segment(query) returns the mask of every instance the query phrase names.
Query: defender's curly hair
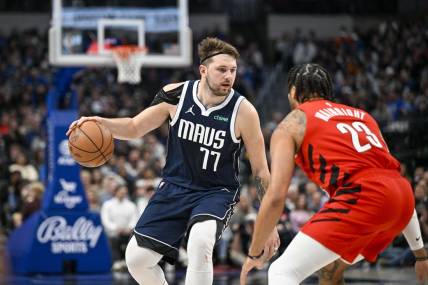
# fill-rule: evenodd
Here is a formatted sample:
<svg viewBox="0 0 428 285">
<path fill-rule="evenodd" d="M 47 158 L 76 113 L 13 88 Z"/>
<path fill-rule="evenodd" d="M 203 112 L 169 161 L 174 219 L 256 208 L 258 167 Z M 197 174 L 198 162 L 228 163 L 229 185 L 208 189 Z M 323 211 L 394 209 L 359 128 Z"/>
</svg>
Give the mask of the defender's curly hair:
<svg viewBox="0 0 428 285">
<path fill-rule="evenodd" d="M 327 100 L 334 100 L 333 85 L 331 76 L 327 70 L 323 67 L 317 64 L 309 63 L 295 66 L 291 68 L 288 74 L 288 87 L 289 91 L 293 86 L 296 88 L 296 98 L 299 103 L 302 103 L 310 99 L 315 98 L 323 98 Z"/>
</svg>

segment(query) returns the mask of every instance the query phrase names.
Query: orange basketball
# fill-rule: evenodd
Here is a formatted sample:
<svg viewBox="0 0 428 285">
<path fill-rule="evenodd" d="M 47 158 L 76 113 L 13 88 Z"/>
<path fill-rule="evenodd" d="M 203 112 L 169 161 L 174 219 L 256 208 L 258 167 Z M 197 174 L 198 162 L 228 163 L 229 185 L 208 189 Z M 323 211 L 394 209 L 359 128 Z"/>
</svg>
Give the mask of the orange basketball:
<svg viewBox="0 0 428 285">
<path fill-rule="evenodd" d="M 95 121 L 86 121 L 79 126 L 73 129 L 69 136 L 68 144 L 71 156 L 81 165 L 87 167 L 97 167 L 102 165 L 108 161 L 112 157 L 114 149 L 113 137 L 111 133 L 107 128 Z"/>
</svg>

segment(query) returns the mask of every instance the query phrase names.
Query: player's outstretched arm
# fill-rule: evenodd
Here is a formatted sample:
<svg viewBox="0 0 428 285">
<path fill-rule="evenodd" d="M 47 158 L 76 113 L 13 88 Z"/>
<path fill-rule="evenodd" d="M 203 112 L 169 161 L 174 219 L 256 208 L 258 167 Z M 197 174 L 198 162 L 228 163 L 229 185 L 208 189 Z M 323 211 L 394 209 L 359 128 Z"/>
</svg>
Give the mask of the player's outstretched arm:
<svg viewBox="0 0 428 285">
<path fill-rule="evenodd" d="M 243 141 L 249 158 L 257 189 L 258 196 L 261 202 L 269 184 L 270 177 L 265 150 L 265 144 L 262 132 L 261 130 L 259 117 L 257 112 L 253 105 L 245 99 L 241 104 L 240 108 L 238 112 L 237 123 L 238 130 Z M 275 227 L 271 232 L 264 249 L 267 259 L 270 259 L 277 251 L 280 245 L 280 240 L 278 232 Z"/>
<path fill-rule="evenodd" d="M 93 120 L 98 122 L 108 128 L 116 139 L 131 140 L 143 136 L 149 132 L 159 127 L 170 117 L 174 114 L 177 106 L 171 103 L 175 100 L 170 101 L 160 100 L 158 98 L 160 93 L 164 93 L 163 94 L 183 84 L 180 83 L 176 84 L 172 84 L 166 85 L 163 89 L 164 92 L 159 92 L 154 99 L 157 100 L 157 104 L 153 104 L 139 113 L 139 114 L 131 118 L 107 118 L 96 116 L 86 117 L 82 117 L 72 123 L 67 131 L 67 135 L 70 135 L 72 129 L 86 121 Z"/>
<path fill-rule="evenodd" d="M 301 110 L 293 110 L 277 128 L 271 138 L 271 178 L 269 188 L 264 197 L 256 221 L 255 228 L 249 252 L 249 256 L 243 266 L 241 273 L 241 285 L 246 284 L 246 277 L 249 271 L 253 268 L 262 266 L 266 256 L 262 254 L 263 248 L 269 234 L 276 225 L 283 210 L 288 189 L 295 168 L 294 156 L 300 147 L 306 128 L 306 116 Z"/>
</svg>

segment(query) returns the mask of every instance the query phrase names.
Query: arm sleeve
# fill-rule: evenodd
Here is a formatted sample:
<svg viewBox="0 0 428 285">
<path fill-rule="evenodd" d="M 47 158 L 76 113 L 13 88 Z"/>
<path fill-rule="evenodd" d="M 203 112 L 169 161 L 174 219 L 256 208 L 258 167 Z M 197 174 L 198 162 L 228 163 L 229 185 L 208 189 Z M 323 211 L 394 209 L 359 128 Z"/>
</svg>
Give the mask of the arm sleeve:
<svg viewBox="0 0 428 285">
<path fill-rule="evenodd" d="M 423 239 L 422 239 L 420 226 L 419 224 L 417 214 L 415 209 L 414 212 L 408 224 L 403 231 L 403 233 L 408 243 L 410 248 L 412 251 L 420 249 L 424 247 Z"/>
<path fill-rule="evenodd" d="M 183 89 L 184 83 L 176 88 L 168 91 L 165 91 L 161 88 L 155 96 L 150 106 L 154 106 L 156 105 L 164 102 L 173 105 L 177 105 L 179 102 L 180 97 Z"/>
</svg>

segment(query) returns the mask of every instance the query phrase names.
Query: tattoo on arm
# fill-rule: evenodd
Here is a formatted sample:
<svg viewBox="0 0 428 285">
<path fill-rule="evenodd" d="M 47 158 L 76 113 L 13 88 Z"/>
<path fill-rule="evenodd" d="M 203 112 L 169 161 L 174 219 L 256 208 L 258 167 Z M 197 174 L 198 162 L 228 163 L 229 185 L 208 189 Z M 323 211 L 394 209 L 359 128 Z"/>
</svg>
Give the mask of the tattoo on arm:
<svg viewBox="0 0 428 285">
<path fill-rule="evenodd" d="M 306 118 L 306 114 L 302 111 L 298 109 L 295 109 L 286 116 L 282 122 L 278 125 L 278 129 L 286 132 L 290 134 L 293 138 L 296 144 L 295 154 L 298 151 L 303 140 L 306 130 L 307 119 Z"/>
<path fill-rule="evenodd" d="M 258 197 L 261 202 L 265 193 L 267 188 L 268 188 L 268 183 L 267 181 L 263 181 L 261 177 L 257 176 L 255 177 L 255 181 L 257 192 Z"/>
</svg>

